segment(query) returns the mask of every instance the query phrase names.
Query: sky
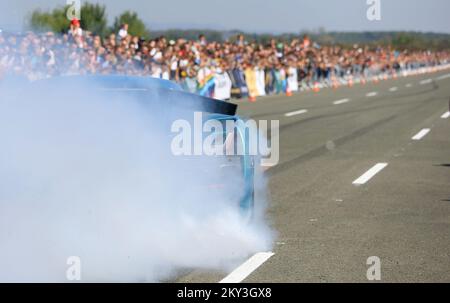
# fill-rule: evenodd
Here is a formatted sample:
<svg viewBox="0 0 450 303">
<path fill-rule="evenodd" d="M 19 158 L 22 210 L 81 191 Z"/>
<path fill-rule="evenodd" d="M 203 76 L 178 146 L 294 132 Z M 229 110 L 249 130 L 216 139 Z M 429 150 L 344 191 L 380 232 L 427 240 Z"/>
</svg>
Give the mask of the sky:
<svg viewBox="0 0 450 303">
<path fill-rule="evenodd" d="M 180 28 L 184 29 L 201 28 L 224 30 L 236 29 L 250 32 L 267 33 L 294 32 L 323 28 L 329 31 L 365 31 L 408 30 L 450 33 L 450 19 L 447 15 L 450 11 L 450 0 L 381 0 L 381 21 L 368 21 L 366 14 L 369 7 L 365 0 L 207 0 L 89 0 L 107 5 L 107 13 L 110 21 L 124 10 L 136 10 L 150 29 Z M 21 29 L 31 11 L 38 8 L 45 11 L 55 7 L 65 5 L 66 0 L 0 0 L 0 28 L 7 29 Z"/>
</svg>

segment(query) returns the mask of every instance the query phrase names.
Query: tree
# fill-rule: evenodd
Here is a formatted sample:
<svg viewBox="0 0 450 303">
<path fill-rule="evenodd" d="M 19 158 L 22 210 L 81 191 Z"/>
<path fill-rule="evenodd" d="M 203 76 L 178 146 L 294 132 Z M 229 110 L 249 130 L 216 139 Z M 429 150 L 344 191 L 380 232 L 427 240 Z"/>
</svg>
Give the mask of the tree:
<svg viewBox="0 0 450 303">
<path fill-rule="evenodd" d="M 103 36 L 107 30 L 107 21 L 106 8 L 104 5 L 85 3 L 81 9 L 81 27 L 84 29 L 94 33 L 95 34 Z"/>
<path fill-rule="evenodd" d="M 70 6 L 65 6 L 63 7 L 55 8 L 53 11 L 45 12 L 38 10 L 32 12 L 29 22 L 31 29 L 38 31 L 51 31 L 60 33 L 67 31 L 70 25 L 70 20 L 67 19 L 67 10 Z M 107 28 L 107 24 L 106 7 L 96 4 L 85 3 L 81 8 L 81 27 L 86 30 L 101 35 L 105 35 Z"/>
<path fill-rule="evenodd" d="M 128 33 L 131 35 L 140 37 L 146 39 L 150 37 L 150 34 L 146 27 L 144 23 L 138 16 L 136 12 L 126 11 L 117 17 L 116 16 L 112 29 L 116 33 L 118 32 L 122 24 L 129 24 Z"/>
<path fill-rule="evenodd" d="M 57 8 L 50 12 L 43 12 L 39 10 L 36 10 L 32 12 L 29 22 L 29 27 L 34 30 L 39 31 L 51 31 L 60 33 L 67 30 L 69 22 L 66 17 L 66 7 L 61 8 Z"/>
</svg>

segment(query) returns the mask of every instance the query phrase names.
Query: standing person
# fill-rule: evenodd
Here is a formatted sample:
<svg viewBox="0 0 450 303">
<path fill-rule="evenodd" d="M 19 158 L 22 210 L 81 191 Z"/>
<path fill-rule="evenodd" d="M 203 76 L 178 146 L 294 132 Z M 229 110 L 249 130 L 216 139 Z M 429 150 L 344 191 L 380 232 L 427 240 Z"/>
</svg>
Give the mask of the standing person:
<svg viewBox="0 0 450 303">
<path fill-rule="evenodd" d="M 243 34 L 239 34 L 237 37 L 236 45 L 239 46 L 243 47 L 243 46 L 247 45 L 247 41 L 246 43 L 245 38 Z"/>
<path fill-rule="evenodd" d="M 265 85 L 266 93 L 267 95 L 271 95 L 273 93 L 274 89 L 275 78 L 274 77 L 274 69 L 272 65 L 273 64 L 267 64 L 264 69 L 265 69 Z"/>
<path fill-rule="evenodd" d="M 275 93 L 278 94 L 283 93 L 285 89 L 286 85 L 285 86 L 286 79 L 286 75 L 285 70 L 282 64 L 278 62 L 275 67 L 275 71 L 274 75 L 275 79 Z"/>
<path fill-rule="evenodd" d="M 303 49 L 309 49 L 310 45 L 311 45 L 311 41 L 308 35 L 304 35 L 303 40 L 303 44 L 302 42 Z"/>
<path fill-rule="evenodd" d="M 222 62 L 221 66 L 216 69 L 214 80 L 215 81 L 214 92 L 214 98 L 226 101 L 232 98 L 231 97 L 232 82 L 227 72 L 226 73 L 227 66 L 223 63 Z"/>
<path fill-rule="evenodd" d="M 169 61 L 170 69 L 170 79 L 174 81 L 179 82 L 179 60 L 175 53 L 173 53 Z"/>
<path fill-rule="evenodd" d="M 246 85 L 248 88 L 249 96 L 252 100 L 253 99 L 257 97 L 259 92 L 258 90 L 257 83 L 257 76 L 255 70 L 250 62 L 246 62 L 245 64 L 244 62 L 244 70 Z"/>
<path fill-rule="evenodd" d="M 231 81 L 232 81 L 232 90 L 231 92 L 233 97 L 242 98 L 248 96 L 248 88 L 246 84 L 245 76 L 244 71 L 241 65 L 242 64 L 238 62 L 234 62 L 230 73 L 229 73 Z"/>
<path fill-rule="evenodd" d="M 75 40 L 77 38 L 81 38 L 83 34 L 83 30 L 81 29 L 81 25 L 79 20 L 75 18 L 71 21 L 69 32 L 69 36 Z"/>
<path fill-rule="evenodd" d="M 122 24 L 118 32 L 118 38 L 121 40 L 125 39 L 125 37 L 126 39 L 128 35 L 128 31 L 129 25 L 125 23 L 123 24 Z"/>
<path fill-rule="evenodd" d="M 77 19 L 73 19 L 71 22 L 69 32 L 69 40 L 75 44 L 79 49 L 83 49 L 84 47 L 83 31 L 81 27 L 80 21 Z"/>
<path fill-rule="evenodd" d="M 299 90 L 298 79 L 298 75 L 296 65 L 294 61 L 290 61 L 288 64 L 287 71 L 287 86 L 289 91 L 292 92 L 296 92 Z"/>
<path fill-rule="evenodd" d="M 207 45 L 207 41 L 205 35 L 201 34 L 200 36 L 199 34 L 199 38 L 198 42 L 201 46 L 205 46 Z"/>
<path fill-rule="evenodd" d="M 200 61 L 199 68 L 197 74 L 198 90 L 200 95 L 208 97 L 212 97 L 214 92 L 214 75 L 212 70 L 208 67 L 209 65 L 208 58 L 205 56 L 200 59 Z"/>
<path fill-rule="evenodd" d="M 197 82 L 197 73 L 194 67 L 188 67 L 187 69 L 182 71 L 180 77 L 180 83 L 184 90 L 188 91 L 188 92 L 196 94 L 198 85 Z"/>
<path fill-rule="evenodd" d="M 258 95 L 259 96 L 264 96 L 266 95 L 265 86 L 265 72 L 264 67 L 261 61 L 259 62 L 257 62 L 255 68 L 254 68 L 256 79 L 256 87 Z"/>
</svg>

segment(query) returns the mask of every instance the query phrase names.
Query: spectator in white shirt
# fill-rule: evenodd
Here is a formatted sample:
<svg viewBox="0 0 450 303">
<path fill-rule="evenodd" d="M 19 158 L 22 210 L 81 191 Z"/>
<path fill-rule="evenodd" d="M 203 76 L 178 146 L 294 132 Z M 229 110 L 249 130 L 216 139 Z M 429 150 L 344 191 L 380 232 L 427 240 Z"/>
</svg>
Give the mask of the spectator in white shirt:
<svg viewBox="0 0 450 303">
<path fill-rule="evenodd" d="M 118 37 L 121 39 L 125 39 L 128 35 L 128 29 L 129 25 L 127 24 L 122 24 L 120 29 L 118 33 Z"/>
<path fill-rule="evenodd" d="M 69 33 L 73 38 L 82 37 L 83 33 L 83 31 L 81 28 L 80 21 L 77 19 L 73 19 L 71 22 Z"/>
</svg>

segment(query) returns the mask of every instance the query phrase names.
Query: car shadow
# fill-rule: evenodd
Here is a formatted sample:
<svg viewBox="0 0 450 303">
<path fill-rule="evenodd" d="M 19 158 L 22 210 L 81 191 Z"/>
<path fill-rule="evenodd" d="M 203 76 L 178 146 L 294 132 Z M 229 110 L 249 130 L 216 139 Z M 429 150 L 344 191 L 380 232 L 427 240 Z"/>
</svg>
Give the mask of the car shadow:
<svg viewBox="0 0 450 303">
<path fill-rule="evenodd" d="M 441 167 L 450 167 L 450 164 L 436 164 L 432 166 Z"/>
<path fill-rule="evenodd" d="M 450 169 L 450 164 L 446 163 L 447 164 L 442 164 L 434 165 L 432 166 L 441 167 L 449 167 Z M 444 199 L 440 201 L 442 202 L 450 202 L 450 197 L 449 199 Z"/>
</svg>

